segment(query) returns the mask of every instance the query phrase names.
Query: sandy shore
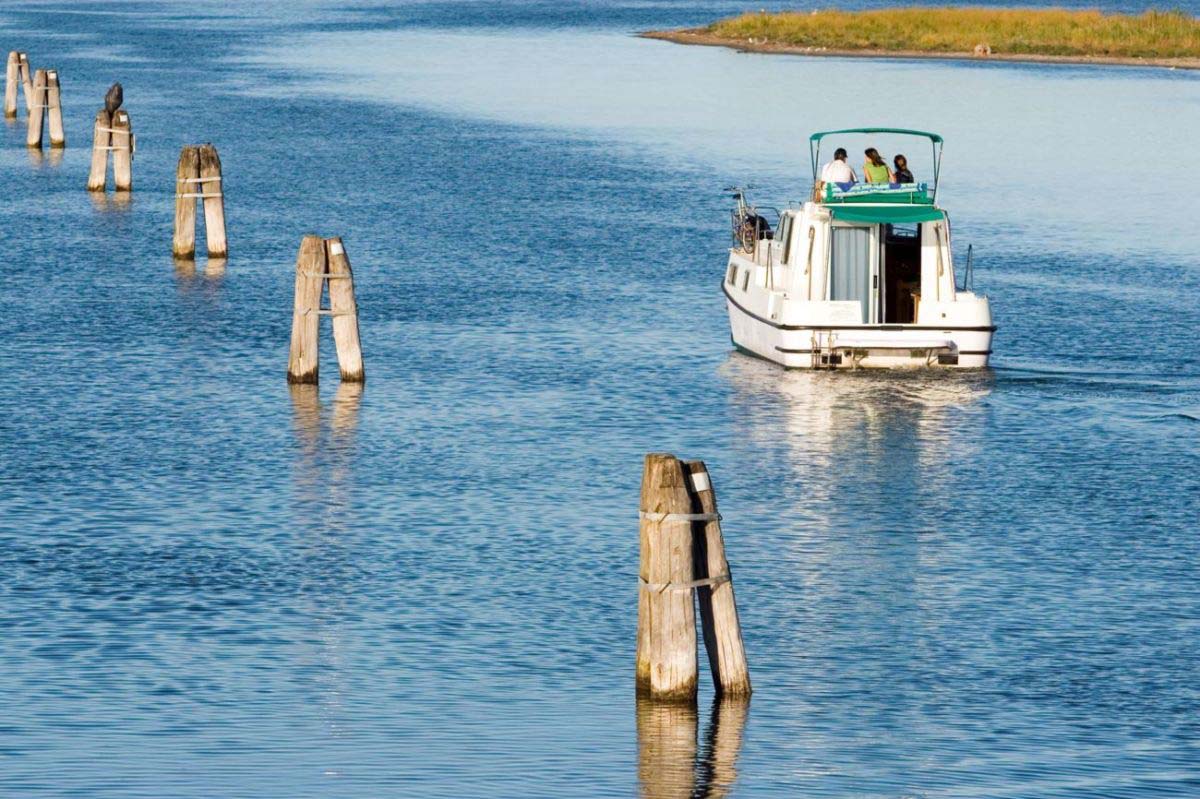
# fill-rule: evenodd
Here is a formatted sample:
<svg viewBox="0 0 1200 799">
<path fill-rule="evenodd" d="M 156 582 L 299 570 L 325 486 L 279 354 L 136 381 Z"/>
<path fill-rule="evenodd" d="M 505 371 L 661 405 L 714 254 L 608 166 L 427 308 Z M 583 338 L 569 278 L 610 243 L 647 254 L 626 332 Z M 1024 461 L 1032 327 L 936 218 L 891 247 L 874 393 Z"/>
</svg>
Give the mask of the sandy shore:
<svg viewBox="0 0 1200 799">
<path fill-rule="evenodd" d="M 637 34 L 642 37 L 684 44 L 727 47 L 746 52 L 819 56 L 985 61 L 1082 65 L 1106 65 L 1153 67 L 1176 69 L 1200 69 L 1200 58 L 1163 58 L 1159 59 L 1097 56 L 1067 56 L 1020 54 L 994 54 L 984 57 L 975 56 L 971 53 L 892 50 L 861 50 L 806 47 L 751 39 L 747 40 L 723 38 L 698 28 L 666 31 L 649 31 Z"/>
</svg>

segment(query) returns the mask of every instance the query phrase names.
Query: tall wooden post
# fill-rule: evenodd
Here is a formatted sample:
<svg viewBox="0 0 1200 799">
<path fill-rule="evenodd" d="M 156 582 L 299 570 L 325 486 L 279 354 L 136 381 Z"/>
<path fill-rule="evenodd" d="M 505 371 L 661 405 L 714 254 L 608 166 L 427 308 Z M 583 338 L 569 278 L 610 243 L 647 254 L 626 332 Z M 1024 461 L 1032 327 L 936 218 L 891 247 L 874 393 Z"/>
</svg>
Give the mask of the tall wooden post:
<svg viewBox="0 0 1200 799">
<path fill-rule="evenodd" d="M 711 480 L 704 461 L 686 461 L 693 512 L 708 517 L 697 522 L 694 553 L 695 580 L 708 582 L 697 586 L 697 595 L 704 641 L 716 692 L 724 696 L 748 696 L 752 691 L 729 566 L 725 555 L 722 530 Z"/>
<path fill-rule="evenodd" d="M 223 197 L 222 168 L 216 148 L 209 142 L 199 147 L 200 171 L 200 181 L 198 191 L 203 199 L 205 232 L 207 253 L 210 258 L 227 256 L 227 246 Z"/>
<path fill-rule="evenodd" d="M 192 259 L 195 255 L 196 196 L 200 178 L 199 169 L 199 155 L 197 147 L 184 147 L 181 152 L 177 168 L 175 214 L 174 221 L 173 254 L 176 258 Z"/>
<path fill-rule="evenodd" d="M 321 237 L 307 234 L 301 242 L 296 264 L 293 322 L 287 377 L 289 383 L 318 383 L 318 343 L 320 302 L 327 269 L 325 243 Z"/>
<path fill-rule="evenodd" d="M 46 70 L 39 69 L 34 73 L 32 90 L 30 96 L 30 104 L 28 117 L 27 140 L 27 147 L 41 149 L 43 138 L 43 119 L 47 104 L 47 85 Z"/>
<path fill-rule="evenodd" d="M 32 73 L 27 54 L 21 51 L 19 55 L 21 79 L 27 114 L 32 110 L 33 78 Z"/>
<path fill-rule="evenodd" d="M 340 237 L 325 239 L 327 260 L 330 304 L 333 332 L 342 381 L 361 382 L 365 380 L 361 349 L 355 292 L 350 264 Z"/>
<path fill-rule="evenodd" d="M 646 455 L 641 490 L 640 555 L 640 580 L 636 669 L 636 684 L 639 695 L 672 700 L 694 700 L 697 689 L 697 641 L 692 593 L 693 557 L 691 504 L 682 463 L 671 454 L 654 453 Z"/>
<path fill-rule="evenodd" d="M 109 113 L 106 109 L 101 109 L 96 116 L 94 127 L 94 138 L 90 169 L 87 185 L 87 191 L 104 191 L 106 187 L 108 158 L 111 145 L 111 119 Z"/>
<path fill-rule="evenodd" d="M 51 148 L 62 148 L 66 146 L 66 142 L 61 105 L 61 89 L 57 70 L 47 70 L 46 75 L 46 105 L 50 144 Z"/>
<path fill-rule="evenodd" d="M 13 118 L 17 116 L 17 99 L 20 82 L 20 53 L 14 50 L 9 53 L 7 58 L 4 103 L 4 114 L 6 118 Z"/>
<path fill-rule="evenodd" d="M 114 190 L 118 192 L 127 192 L 132 190 L 132 138 L 130 118 L 125 110 L 118 110 L 112 115 L 111 136 L 113 159 Z"/>
</svg>

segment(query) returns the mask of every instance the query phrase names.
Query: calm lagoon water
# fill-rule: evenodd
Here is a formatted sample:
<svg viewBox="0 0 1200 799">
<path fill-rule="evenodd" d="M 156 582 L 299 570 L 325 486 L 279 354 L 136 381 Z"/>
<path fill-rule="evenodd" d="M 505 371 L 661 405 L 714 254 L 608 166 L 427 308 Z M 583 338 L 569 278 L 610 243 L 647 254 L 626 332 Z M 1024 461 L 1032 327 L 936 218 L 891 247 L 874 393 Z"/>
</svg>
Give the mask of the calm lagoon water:
<svg viewBox="0 0 1200 799">
<path fill-rule="evenodd" d="M 0 301 L 0 795 L 63 797 L 480 797 L 484 796 L 1159 797 L 1200 795 L 1200 546 L 1194 530 L 1200 502 L 1200 242 L 1189 161 L 1200 122 L 1200 75 L 1172 71 L 763 57 L 633 39 L 633 30 L 692 24 L 742 8 L 732 3 L 91 3 L 0 3 L 3 41 L 63 73 L 69 147 L 60 159 L 27 154 L 20 124 L 0 129 L 0 241 L 6 253 Z M 976 288 L 991 295 L 999 326 L 993 371 L 958 375 L 789 374 L 731 353 L 720 290 L 729 184 L 752 183 L 763 203 L 804 195 L 810 130 L 867 123 L 927 127 L 948 136 L 943 199 L 955 217 L 956 246 L 976 245 Z M 707 460 L 720 496 L 757 693 L 748 707 L 710 707 L 706 684 L 698 712 L 638 710 L 632 692 L 640 457 L 657 449 Z M 295 251 L 304 232 L 343 236 L 357 273 L 368 384 L 339 387 L 330 346 L 320 389 L 289 389 L 284 379 Z M 216 142 L 225 165 L 232 256 L 224 269 L 169 258 L 173 168 L 181 144 Z M 91 119 L 109 82 L 122 80 L 139 144 L 131 202 L 94 201 L 84 192 Z"/>
</svg>

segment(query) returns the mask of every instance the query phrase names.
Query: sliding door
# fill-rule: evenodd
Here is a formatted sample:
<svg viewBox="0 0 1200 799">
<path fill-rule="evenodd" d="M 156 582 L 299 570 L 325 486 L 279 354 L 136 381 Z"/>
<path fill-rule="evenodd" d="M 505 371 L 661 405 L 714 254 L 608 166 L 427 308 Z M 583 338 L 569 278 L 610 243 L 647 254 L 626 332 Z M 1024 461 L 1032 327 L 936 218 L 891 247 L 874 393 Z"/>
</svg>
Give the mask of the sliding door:
<svg viewBox="0 0 1200 799">
<path fill-rule="evenodd" d="M 874 226 L 836 226 L 832 228 L 830 299 L 834 301 L 857 301 L 861 305 L 861 324 L 869 324 L 874 322 L 872 311 L 874 304 L 873 277 L 875 273 L 874 261 L 877 248 L 875 241 Z"/>
</svg>

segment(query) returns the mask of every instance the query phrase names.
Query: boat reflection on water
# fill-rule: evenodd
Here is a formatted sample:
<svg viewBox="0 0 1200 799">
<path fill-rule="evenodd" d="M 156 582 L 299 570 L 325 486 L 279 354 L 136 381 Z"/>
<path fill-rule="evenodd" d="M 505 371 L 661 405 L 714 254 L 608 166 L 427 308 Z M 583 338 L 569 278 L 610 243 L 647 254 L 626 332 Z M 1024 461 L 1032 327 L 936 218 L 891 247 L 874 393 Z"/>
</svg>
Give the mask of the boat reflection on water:
<svg viewBox="0 0 1200 799">
<path fill-rule="evenodd" d="M 736 763 L 741 749 L 744 729 L 750 703 L 750 698 L 714 699 L 703 742 L 698 741 L 699 716 L 696 704 L 688 702 L 664 702 L 638 697 L 637 704 L 638 775 L 642 799 L 716 799 L 729 795 L 737 776 Z"/>
<path fill-rule="evenodd" d="M 971 458 L 980 438 L 969 434 L 995 381 L 992 371 L 866 370 L 853 372 L 791 371 L 733 352 L 721 371 L 734 387 L 734 428 L 759 450 L 776 474 L 789 474 L 803 486 L 807 500 L 832 499 L 849 481 L 886 480 L 894 491 L 906 482 L 914 490 L 936 490 L 938 475 L 951 468 L 949 463 Z"/>
</svg>

